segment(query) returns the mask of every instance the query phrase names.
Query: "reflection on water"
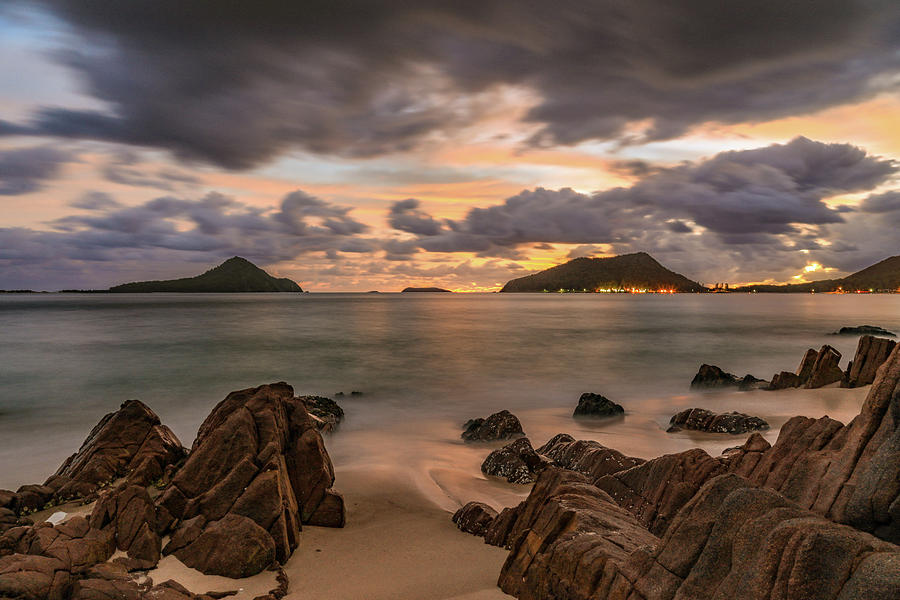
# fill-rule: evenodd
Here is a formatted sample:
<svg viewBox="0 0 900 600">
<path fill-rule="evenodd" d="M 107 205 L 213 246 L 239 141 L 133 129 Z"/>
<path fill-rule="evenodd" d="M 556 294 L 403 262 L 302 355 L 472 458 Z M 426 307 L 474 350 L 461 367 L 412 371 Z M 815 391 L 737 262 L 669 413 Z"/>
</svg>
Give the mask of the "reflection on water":
<svg viewBox="0 0 900 600">
<path fill-rule="evenodd" d="M 611 295 L 460 295 L 441 294 L 157 295 L 130 296 L 70 295 L 0 297 L 0 488 L 44 479 L 78 446 L 98 419 L 129 397 L 144 400 L 189 445 L 201 420 L 228 391 L 281 379 L 290 382 L 298 392 L 333 396 L 336 391 L 363 390 L 364 396 L 341 399 L 349 418 L 340 433 L 327 441 L 338 469 L 399 463 L 428 487 L 450 497 L 461 484 L 447 474 L 455 470 L 476 476 L 486 449 L 463 446 L 458 439 L 460 422 L 507 407 L 519 416 L 536 445 L 560 431 L 593 438 L 631 454 L 648 457 L 697 445 L 715 452 L 737 443 L 734 438 L 664 434 L 665 423 L 675 411 L 695 405 L 717 410 L 737 409 L 761 415 L 777 427 L 794 413 L 848 419 L 856 412 L 864 392 L 841 390 L 693 394 L 686 387 L 701 362 L 710 362 L 741 375 L 748 372 L 767 378 L 776 371 L 795 368 L 806 348 L 832 343 L 849 359 L 857 339 L 825 335 L 844 325 L 871 324 L 900 329 L 900 296 L 722 295 L 627 296 Z M 626 418 L 610 423 L 574 422 L 570 416 L 580 392 L 599 392 L 626 406 Z M 488 496 L 511 488 L 481 481 Z"/>
</svg>

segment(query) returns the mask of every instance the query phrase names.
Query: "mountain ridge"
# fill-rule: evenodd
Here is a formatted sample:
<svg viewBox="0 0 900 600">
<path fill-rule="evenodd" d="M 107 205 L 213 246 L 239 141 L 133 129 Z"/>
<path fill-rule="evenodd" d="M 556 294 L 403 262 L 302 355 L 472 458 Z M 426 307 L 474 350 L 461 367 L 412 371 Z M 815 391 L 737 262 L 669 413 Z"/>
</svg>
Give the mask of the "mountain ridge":
<svg viewBox="0 0 900 600">
<path fill-rule="evenodd" d="M 668 269 L 646 252 L 638 252 L 603 258 L 575 258 L 563 264 L 529 275 L 508 281 L 499 292 L 509 293 L 553 291 L 597 291 L 601 289 L 616 290 L 627 290 L 636 289 L 646 291 L 700 292 L 706 290 L 700 284 Z"/>
<path fill-rule="evenodd" d="M 275 278 L 248 260 L 241 257 L 235 256 L 197 276 L 170 280 L 156 280 L 125 283 L 109 288 L 109 293 L 143 293 L 166 292 L 193 293 L 230 293 L 253 292 L 303 292 L 302 288 L 290 278 Z"/>
</svg>

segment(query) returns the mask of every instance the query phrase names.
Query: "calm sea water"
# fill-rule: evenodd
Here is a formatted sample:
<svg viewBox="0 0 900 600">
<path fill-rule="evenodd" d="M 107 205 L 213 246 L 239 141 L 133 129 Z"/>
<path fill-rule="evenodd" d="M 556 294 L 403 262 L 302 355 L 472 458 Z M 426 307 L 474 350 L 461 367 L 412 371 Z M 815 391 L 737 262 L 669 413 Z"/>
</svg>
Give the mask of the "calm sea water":
<svg viewBox="0 0 900 600">
<path fill-rule="evenodd" d="M 344 428 L 327 440 L 337 469 L 399 464 L 449 499 L 458 495 L 447 470 L 471 470 L 474 478 L 485 450 L 462 445 L 458 439 L 461 421 L 505 408 L 517 413 L 536 446 L 560 430 L 595 439 L 632 454 L 649 457 L 698 445 L 716 452 L 742 439 L 663 432 L 669 416 L 684 407 L 703 406 L 716 410 L 740 409 L 768 418 L 775 428 L 766 436 L 773 440 L 781 423 L 794 413 L 848 419 L 857 412 L 864 392 L 845 390 L 691 393 L 687 386 L 701 362 L 713 363 L 740 375 L 749 372 L 768 379 L 775 371 L 795 369 L 805 349 L 831 343 L 851 359 L 857 338 L 826 335 L 844 325 L 873 324 L 900 331 L 900 295 L 863 296 L 807 295 L 606 295 L 318 294 L 154 295 L 0 295 L 0 488 L 42 481 L 77 447 L 100 417 L 131 397 L 145 401 L 189 446 L 202 419 L 229 391 L 284 379 L 300 394 L 349 394 L 340 400 L 348 415 Z M 599 392 L 627 407 L 626 418 L 599 424 L 573 422 L 571 412 L 583 391 Z M 350 398 L 351 389 L 364 395 Z"/>
</svg>

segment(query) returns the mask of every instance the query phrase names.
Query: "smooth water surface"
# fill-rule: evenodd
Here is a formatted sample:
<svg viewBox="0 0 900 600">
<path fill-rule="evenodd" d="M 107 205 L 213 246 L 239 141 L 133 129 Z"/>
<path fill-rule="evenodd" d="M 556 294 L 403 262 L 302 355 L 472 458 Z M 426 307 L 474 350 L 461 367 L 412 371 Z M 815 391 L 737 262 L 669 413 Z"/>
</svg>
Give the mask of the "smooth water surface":
<svg viewBox="0 0 900 600">
<path fill-rule="evenodd" d="M 339 400 L 348 414 L 344 427 L 326 442 L 337 466 L 402 463 L 453 496 L 439 475 L 445 469 L 476 469 L 486 451 L 462 445 L 458 439 L 461 421 L 505 408 L 517 413 L 536 446 L 560 430 L 595 439 L 629 453 L 648 457 L 697 445 L 716 452 L 743 439 L 664 433 L 667 418 L 684 407 L 701 406 L 716 410 L 740 409 L 770 419 L 772 441 L 781 423 L 794 413 L 848 419 L 857 412 L 865 391 L 843 390 L 691 393 L 687 386 L 701 362 L 713 363 L 734 373 L 769 378 L 775 371 L 795 369 L 806 348 L 830 343 L 844 353 L 844 365 L 852 357 L 857 338 L 826 335 L 843 325 L 873 324 L 900 331 L 900 295 L 693 295 L 419 294 L 0 295 L 0 487 L 13 488 L 25 483 L 42 482 L 82 441 L 99 418 L 129 398 L 138 398 L 152 407 L 188 446 L 203 418 L 229 391 L 284 379 L 300 394 L 349 394 Z M 599 392 L 626 406 L 627 417 L 606 423 L 576 423 L 570 416 L 581 392 Z M 350 398 L 351 389 L 364 395 Z"/>
</svg>

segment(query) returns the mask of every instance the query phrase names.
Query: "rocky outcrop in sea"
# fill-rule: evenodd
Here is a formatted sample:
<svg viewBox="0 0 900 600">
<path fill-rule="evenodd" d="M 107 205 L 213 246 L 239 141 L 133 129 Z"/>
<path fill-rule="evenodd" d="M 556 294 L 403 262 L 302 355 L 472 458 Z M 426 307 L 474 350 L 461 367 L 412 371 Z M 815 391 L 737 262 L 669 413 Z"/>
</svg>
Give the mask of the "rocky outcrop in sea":
<svg viewBox="0 0 900 600">
<path fill-rule="evenodd" d="M 137 401 L 129 401 L 100 421 L 82 446 L 44 486 L 26 486 L 18 492 L 0 491 L 0 597 L 27 600 L 94 600 L 120 598 L 127 600 L 211 600 L 223 595 L 196 595 L 173 581 L 157 584 L 132 575 L 155 567 L 163 555 L 174 554 L 181 562 L 204 573 L 241 579 L 267 569 L 279 571 L 278 585 L 266 598 L 276 600 L 286 595 L 288 582 L 279 565 L 286 561 L 297 546 L 303 524 L 337 527 L 344 526 L 344 498 L 331 488 L 335 476 L 315 418 L 306 410 L 306 403 L 286 383 L 275 383 L 230 393 L 203 422 L 189 454 L 149 408 Z M 93 505 L 89 516 L 74 515 L 56 524 L 48 522 L 32 523 L 27 516 L 32 510 L 75 498 Z"/>
<path fill-rule="evenodd" d="M 895 600 L 900 586 L 900 437 L 900 351 L 895 347 L 880 368 L 858 416 L 847 426 L 830 418 L 793 417 L 782 428 L 773 446 L 755 432 L 741 445 L 716 458 L 699 449 L 668 455 L 594 477 L 565 467 L 561 460 L 541 472 L 527 500 L 492 517 L 494 510 L 478 512 L 478 526 L 487 543 L 511 549 L 497 582 L 503 591 L 523 600 L 544 598 L 637 600 L 781 598 L 787 600 L 822 598 L 841 600 Z M 553 444 L 569 448 L 577 442 L 561 434 Z"/>
</svg>

